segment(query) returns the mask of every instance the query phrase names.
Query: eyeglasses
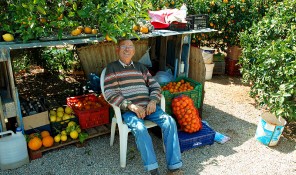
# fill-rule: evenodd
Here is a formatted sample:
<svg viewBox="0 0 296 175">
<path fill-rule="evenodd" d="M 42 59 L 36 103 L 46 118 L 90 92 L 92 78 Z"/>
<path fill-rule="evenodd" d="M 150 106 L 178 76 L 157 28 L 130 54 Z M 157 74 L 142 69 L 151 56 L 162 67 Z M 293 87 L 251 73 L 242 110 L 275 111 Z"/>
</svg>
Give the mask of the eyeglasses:
<svg viewBox="0 0 296 175">
<path fill-rule="evenodd" d="M 124 50 L 127 49 L 134 49 L 134 46 L 131 45 L 131 46 L 122 45 L 118 47 L 121 47 L 119 48 Z"/>
</svg>

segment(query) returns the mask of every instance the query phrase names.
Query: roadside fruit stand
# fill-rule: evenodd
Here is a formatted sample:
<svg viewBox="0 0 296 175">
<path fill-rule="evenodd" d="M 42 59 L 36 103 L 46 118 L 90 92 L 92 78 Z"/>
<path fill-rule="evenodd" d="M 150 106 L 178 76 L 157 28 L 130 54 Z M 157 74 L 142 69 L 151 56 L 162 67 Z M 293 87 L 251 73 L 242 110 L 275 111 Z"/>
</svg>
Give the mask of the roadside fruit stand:
<svg viewBox="0 0 296 175">
<path fill-rule="evenodd" d="M 92 72 L 97 72 L 99 75 L 101 71 L 108 63 L 118 59 L 115 54 L 116 44 L 110 41 L 104 36 L 97 34 L 98 35 L 80 36 L 65 38 L 58 41 L 50 38 L 46 40 L 32 41 L 26 43 L 14 42 L 2 42 L 0 45 L 0 66 L 5 67 L 0 72 L 0 76 L 5 87 L 5 97 L 1 95 L 0 104 L 1 131 L 6 131 L 7 122 L 8 118 L 13 118 L 16 124 L 22 128 L 28 136 L 29 141 L 28 144 L 29 155 L 31 160 L 40 158 L 44 152 L 62 147 L 71 144 L 75 144 L 80 147 L 85 140 L 105 134 L 110 133 L 109 118 L 109 106 L 99 94 L 89 94 L 67 98 L 65 106 L 57 106 L 53 109 L 47 109 L 44 101 L 36 102 L 29 100 L 27 105 L 20 101 L 18 91 L 15 84 L 10 55 L 10 50 L 41 47 L 77 45 L 76 46 L 81 63 L 86 75 Z M 216 31 L 208 28 L 202 29 L 183 31 L 156 30 L 149 33 L 140 35 L 141 40 L 133 40 L 137 51 L 133 60 L 138 61 L 147 51 L 150 47 L 151 59 L 156 60 L 156 68 L 153 64 L 153 71 L 166 70 L 168 67 L 174 71 L 179 80 L 186 80 L 187 84 L 183 86 L 185 88 L 183 93 L 188 95 L 194 99 L 194 106 L 199 109 L 201 114 L 202 105 L 203 87 L 201 83 L 186 77 L 190 77 L 190 69 L 196 69 L 190 60 L 202 58 L 200 54 L 191 56 L 190 49 L 191 34 L 210 32 Z M 169 113 L 171 106 L 172 98 L 179 94 L 172 91 L 171 92 L 164 89 L 164 95 L 166 98 L 166 109 Z M 34 112 L 25 110 L 26 106 L 30 108 L 35 105 L 38 106 Z M 42 132 L 46 130 L 51 132 L 49 133 Z M 181 66 L 184 66 L 183 71 L 181 71 Z M 203 70 L 205 68 L 197 68 Z"/>
</svg>

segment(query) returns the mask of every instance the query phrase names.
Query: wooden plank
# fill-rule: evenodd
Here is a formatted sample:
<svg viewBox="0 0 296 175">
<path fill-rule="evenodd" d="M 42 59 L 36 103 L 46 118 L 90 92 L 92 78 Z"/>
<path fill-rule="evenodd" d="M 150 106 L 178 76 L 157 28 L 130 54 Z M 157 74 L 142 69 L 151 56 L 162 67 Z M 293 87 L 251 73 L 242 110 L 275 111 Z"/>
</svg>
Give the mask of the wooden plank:
<svg viewBox="0 0 296 175">
<path fill-rule="evenodd" d="M 204 93 L 205 77 L 206 71 L 205 66 L 202 55 L 202 50 L 197 47 L 195 47 L 191 46 L 190 52 L 190 56 L 189 63 L 190 65 L 189 69 L 189 73 L 188 77 L 202 84 L 202 96 L 201 105 L 200 114 L 202 117 L 202 110 L 204 99 Z"/>
<path fill-rule="evenodd" d="M 6 131 L 7 130 L 6 126 L 5 119 L 3 111 L 2 102 L 0 97 L 0 117 L 1 121 L 2 131 Z"/>
<path fill-rule="evenodd" d="M 159 70 L 165 71 L 166 61 L 167 49 L 167 45 L 168 37 L 161 37 L 161 43 L 159 63 Z"/>
<path fill-rule="evenodd" d="M 84 144 L 81 144 L 78 138 L 74 140 L 70 138 L 70 140 L 68 137 L 68 140 L 64 142 L 58 143 L 53 143 L 55 144 L 51 147 L 47 148 L 43 147 L 39 150 L 35 151 L 29 150 L 29 155 L 31 160 L 38 159 L 36 158 L 41 158 L 43 153 L 48 151 L 56 149 L 69 145 L 76 144 L 77 147 L 82 147 L 80 146 Z M 83 130 L 85 132 L 89 134 L 89 137 L 84 141 L 86 141 L 92 138 L 100 136 L 106 134 L 110 133 L 110 124 L 105 124 L 107 125 L 103 125 L 92 128 L 90 128 Z"/>
</svg>

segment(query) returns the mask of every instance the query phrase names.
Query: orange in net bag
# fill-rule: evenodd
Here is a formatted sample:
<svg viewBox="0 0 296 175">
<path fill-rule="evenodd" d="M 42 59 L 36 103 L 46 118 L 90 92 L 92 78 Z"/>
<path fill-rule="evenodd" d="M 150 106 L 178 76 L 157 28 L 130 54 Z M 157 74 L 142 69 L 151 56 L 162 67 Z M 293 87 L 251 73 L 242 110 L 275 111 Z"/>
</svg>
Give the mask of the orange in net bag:
<svg viewBox="0 0 296 175">
<path fill-rule="evenodd" d="M 176 97 L 172 100 L 172 106 L 173 114 L 176 116 L 178 124 L 180 125 L 182 131 L 190 133 L 196 132 L 202 129 L 202 124 L 200 116 L 199 118 L 199 113 L 197 109 L 194 105 L 194 104 L 193 100 L 189 97 L 185 95 L 181 95 Z"/>
</svg>

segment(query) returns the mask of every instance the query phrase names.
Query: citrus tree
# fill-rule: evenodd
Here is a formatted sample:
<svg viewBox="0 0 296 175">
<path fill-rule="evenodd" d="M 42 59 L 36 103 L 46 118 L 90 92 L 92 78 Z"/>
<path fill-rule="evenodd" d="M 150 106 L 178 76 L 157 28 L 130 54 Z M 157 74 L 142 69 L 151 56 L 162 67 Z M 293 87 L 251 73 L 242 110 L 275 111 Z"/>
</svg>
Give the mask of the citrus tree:
<svg viewBox="0 0 296 175">
<path fill-rule="evenodd" d="M 261 21 L 255 24 L 248 30 L 247 30 L 240 35 L 241 46 L 243 47 L 243 54 L 240 60 L 242 67 L 243 80 L 246 82 L 250 82 L 253 84 L 251 88 L 251 96 L 255 98 L 260 106 L 265 107 L 277 116 L 283 117 L 289 121 L 296 120 L 296 15 L 295 11 L 296 7 L 296 0 L 285 0 L 272 8 Z"/>
<path fill-rule="evenodd" d="M 233 46 L 240 46 L 240 42 L 239 33 L 244 31 L 250 28 L 253 23 L 257 23 L 265 14 L 267 10 L 279 1 L 273 0 L 191 0 L 188 6 L 190 13 L 197 14 L 207 14 L 209 17 L 209 27 L 218 30 L 218 32 L 214 32 L 207 34 L 196 34 L 193 38 L 193 42 L 202 45 L 206 45 L 218 48 L 224 50 L 228 47 Z"/>
<path fill-rule="evenodd" d="M 118 38 L 133 37 L 138 37 L 137 33 L 133 29 L 133 25 L 137 24 L 139 19 L 144 19 L 148 20 L 148 11 L 151 7 L 150 1 L 143 1 L 131 0 L 127 1 L 123 0 L 108 0 L 105 5 L 98 8 L 98 14 L 97 18 L 99 23 L 100 31 L 104 36 L 108 36 L 108 40 L 112 40 L 116 42 Z"/>
</svg>

